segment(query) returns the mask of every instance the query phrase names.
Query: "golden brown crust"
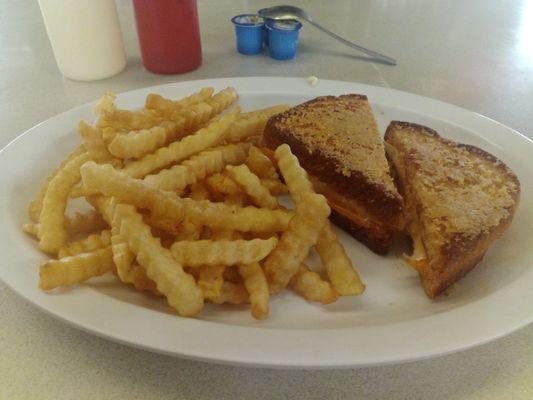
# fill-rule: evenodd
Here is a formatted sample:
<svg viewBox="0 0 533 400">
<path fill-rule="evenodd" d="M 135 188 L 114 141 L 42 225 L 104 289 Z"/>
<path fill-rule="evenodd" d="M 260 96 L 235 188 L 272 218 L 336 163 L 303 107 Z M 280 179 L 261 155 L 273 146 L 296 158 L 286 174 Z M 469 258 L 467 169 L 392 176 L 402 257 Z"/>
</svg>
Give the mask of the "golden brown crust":
<svg viewBox="0 0 533 400">
<path fill-rule="evenodd" d="M 394 128 L 399 129 L 407 129 L 411 130 L 415 133 L 424 134 L 432 136 L 436 138 L 441 138 L 437 131 L 425 126 L 418 124 L 410 122 L 402 121 L 391 121 L 386 131 L 385 136 L 385 140 L 386 142 L 388 137 L 390 139 L 394 131 Z"/>
<path fill-rule="evenodd" d="M 316 98 L 269 119 L 264 132 L 264 144 L 272 149 L 283 143 L 287 143 L 302 165 L 310 174 L 329 184 L 346 195 L 357 199 L 374 218 L 398 229 L 403 226 L 403 201 L 393 184 L 384 154 L 383 145 L 370 107 L 364 95 L 351 94 L 337 97 L 325 96 Z M 355 128 L 348 131 L 345 125 L 339 126 L 339 115 L 354 126 L 362 124 L 359 128 L 365 134 L 364 143 L 360 143 L 360 149 L 353 150 Z M 352 161 L 355 152 L 364 161 L 358 160 L 357 165 L 363 166 L 358 170 Z M 365 151 L 372 155 L 365 159 Z"/>
<path fill-rule="evenodd" d="M 442 248 L 442 257 L 438 264 L 434 264 L 433 268 L 437 269 L 440 273 L 437 280 L 433 274 L 422 277 L 422 281 L 426 294 L 431 298 L 435 298 L 440 295 L 445 294 L 447 289 L 470 271 L 481 261 L 492 242 L 499 238 L 510 225 L 512 221 L 514 210 L 513 213 L 498 226 L 492 229 L 490 233 L 486 234 L 481 234 L 477 237 L 473 239 L 466 239 L 460 235 L 455 236 L 448 245 Z"/>
<path fill-rule="evenodd" d="M 502 162 L 491 154 L 474 146 L 457 143 L 441 137 L 432 129 L 412 123 L 392 121 L 385 135 L 387 153 L 397 171 L 406 203 L 407 228 L 418 227 L 427 260 L 419 270 L 424 288 L 429 297 L 433 298 L 445 292 L 447 288 L 466 274 L 482 259 L 489 245 L 505 231 L 510 224 L 519 202 L 520 184 L 515 174 Z"/>
</svg>

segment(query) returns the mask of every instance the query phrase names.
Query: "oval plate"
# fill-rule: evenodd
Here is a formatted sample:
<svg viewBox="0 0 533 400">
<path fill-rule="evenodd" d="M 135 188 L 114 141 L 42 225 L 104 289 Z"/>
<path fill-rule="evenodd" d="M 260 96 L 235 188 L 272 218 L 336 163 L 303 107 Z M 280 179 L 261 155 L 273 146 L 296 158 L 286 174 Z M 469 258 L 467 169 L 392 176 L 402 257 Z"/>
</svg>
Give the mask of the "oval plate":
<svg viewBox="0 0 533 400">
<path fill-rule="evenodd" d="M 16 292 L 46 312 L 81 329 L 118 342 L 168 354 L 201 360 L 255 366 L 286 367 L 349 367 L 393 363 L 430 357 L 468 348 L 510 333 L 533 320 L 533 270 L 530 265 L 533 257 L 530 235 L 533 219 L 531 195 L 533 142 L 522 135 L 492 120 L 452 105 L 395 90 L 346 82 L 320 80 L 316 87 L 309 86 L 304 78 L 257 78 L 217 79 L 176 83 L 128 92 L 118 96 L 118 105 L 124 108 L 142 107 L 147 93 L 156 92 L 168 97 L 179 98 L 208 85 L 219 89 L 232 85 L 238 91 L 244 111 L 280 103 L 297 104 L 317 96 L 356 93 L 367 95 L 383 132 L 390 120 L 405 120 L 429 126 L 446 137 L 483 148 L 506 162 L 518 175 L 522 185 L 522 201 L 512 226 L 488 251 L 483 261 L 456 286 L 447 298 L 431 301 L 425 296 L 416 273 L 402 261 L 402 248 L 395 249 L 387 257 L 377 256 L 349 236 L 337 230 L 349 255 L 357 266 L 368 288 L 363 296 L 341 299 L 328 307 L 309 303 L 287 291 L 271 299 L 271 313 L 266 321 L 253 321 L 246 306 L 236 308 L 207 305 L 198 319 L 179 318 L 163 301 L 136 292 L 115 282 L 112 277 L 96 279 L 87 284 L 46 293 L 38 290 L 38 263 L 45 258 L 36 248 L 36 243 L 19 229 L 27 219 L 27 205 L 42 180 L 79 141 L 75 129 L 80 119 L 93 120 L 92 104 L 82 106 L 45 121 L 16 138 L 0 152 L 1 215 L 3 223 L 0 229 L 0 278 Z"/>
</svg>

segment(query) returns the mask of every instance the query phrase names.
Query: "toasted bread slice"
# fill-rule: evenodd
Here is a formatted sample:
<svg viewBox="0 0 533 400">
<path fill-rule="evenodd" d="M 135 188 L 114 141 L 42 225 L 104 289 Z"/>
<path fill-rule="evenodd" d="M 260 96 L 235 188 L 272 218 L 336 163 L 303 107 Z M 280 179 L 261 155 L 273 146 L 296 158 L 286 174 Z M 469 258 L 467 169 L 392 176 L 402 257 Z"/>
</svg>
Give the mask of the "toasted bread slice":
<svg viewBox="0 0 533 400">
<path fill-rule="evenodd" d="M 269 119 L 264 132 L 264 144 L 272 149 L 283 143 L 289 144 L 293 153 L 297 156 L 302 166 L 311 176 L 317 191 L 325 195 L 332 208 L 332 219 L 375 252 L 383 253 L 387 251 L 394 233 L 403 227 L 403 201 L 394 184 L 385 155 L 383 143 L 372 111 L 366 96 L 353 94 L 336 97 L 326 96 L 317 98 L 292 108 Z"/>
<path fill-rule="evenodd" d="M 387 155 L 393 164 L 405 202 L 406 228 L 413 240 L 414 253 L 408 260 L 419 272 L 423 286 L 428 297 L 433 298 L 445 292 L 452 284 L 460 279 L 482 259 L 490 244 L 500 236 L 510 224 L 519 202 L 520 184 L 515 174 L 502 162 L 490 154 L 476 147 L 458 143 L 442 138 L 432 129 L 412 123 L 393 121 L 386 130 L 385 143 Z"/>
</svg>

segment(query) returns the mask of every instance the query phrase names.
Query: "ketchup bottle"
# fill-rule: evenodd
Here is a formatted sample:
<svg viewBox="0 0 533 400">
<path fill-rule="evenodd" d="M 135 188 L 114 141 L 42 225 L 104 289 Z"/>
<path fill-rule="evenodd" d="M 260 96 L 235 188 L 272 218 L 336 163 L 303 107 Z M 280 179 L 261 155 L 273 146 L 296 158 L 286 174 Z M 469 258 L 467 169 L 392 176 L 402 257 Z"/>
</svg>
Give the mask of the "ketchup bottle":
<svg viewBox="0 0 533 400">
<path fill-rule="evenodd" d="M 201 50 L 201 44 L 197 6 L 196 0 L 133 0 L 137 28 L 144 67 L 154 73 L 167 74 L 183 73 L 196 69 L 202 62 Z"/>
</svg>

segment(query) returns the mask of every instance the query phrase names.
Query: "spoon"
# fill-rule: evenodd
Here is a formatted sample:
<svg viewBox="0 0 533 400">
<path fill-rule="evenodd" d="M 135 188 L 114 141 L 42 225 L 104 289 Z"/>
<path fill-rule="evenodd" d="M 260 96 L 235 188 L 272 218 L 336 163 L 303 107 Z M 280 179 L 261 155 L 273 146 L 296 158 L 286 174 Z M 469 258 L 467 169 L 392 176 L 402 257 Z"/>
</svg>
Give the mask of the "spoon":
<svg viewBox="0 0 533 400">
<path fill-rule="evenodd" d="M 387 56 L 363 47 L 349 41 L 330 31 L 314 21 L 306 11 L 298 7 L 283 5 L 281 6 L 276 6 L 262 9 L 258 11 L 259 16 L 268 19 L 279 20 L 296 19 L 300 18 L 308 22 L 320 30 L 344 44 L 352 48 L 362 52 L 389 65 L 396 65 L 396 60 Z"/>
</svg>

